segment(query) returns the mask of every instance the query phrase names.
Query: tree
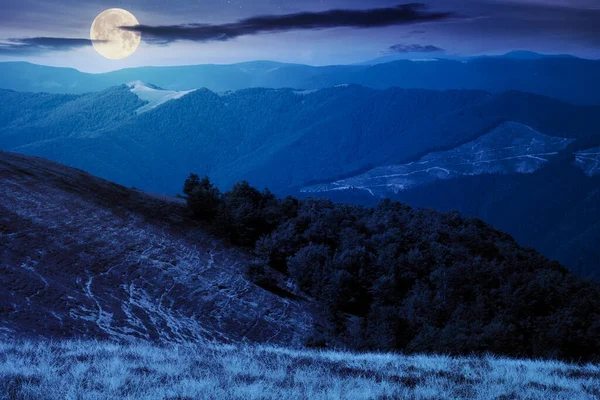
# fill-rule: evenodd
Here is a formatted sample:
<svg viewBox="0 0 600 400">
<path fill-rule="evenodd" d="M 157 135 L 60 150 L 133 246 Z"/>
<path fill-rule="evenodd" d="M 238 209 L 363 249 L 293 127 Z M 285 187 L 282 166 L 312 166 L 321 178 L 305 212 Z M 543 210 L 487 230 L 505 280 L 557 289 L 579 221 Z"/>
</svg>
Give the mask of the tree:
<svg viewBox="0 0 600 400">
<path fill-rule="evenodd" d="M 196 186 L 200 185 L 200 179 L 198 175 L 196 174 L 191 173 L 184 183 L 183 192 L 188 197 Z"/>
<path fill-rule="evenodd" d="M 299 284 L 302 289 L 307 291 L 314 296 L 318 296 L 320 287 L 326 283 L 327 277 L 322 273 L 330 259 L 330 249 L 326 246 L 321 244 L 317 245 L 311 244 L 301 249 L 292 257 L 288 258 L 288 271 L 291 277 Z"/>
<path fill-rule="evenodd" d="M 261 192 L 249 185 L 248 181 L 242 181 L 235 184 L 231 190 L 223 195 L 221 204 L 218 213 L 218 224 L 221 230 L 228 234 L 231 241 L 235 244 L 246 246 L 253 246 L 260 237 L 269 233 L 279 225 L 281 221 L 281 216 L 279 202 L 273 194 L 267 190 Z"/>
<path fill-rule="evenodd" d="M 221 201 L 221 193 L 210 181 L 209 177 L 205 177 L 195 185 L 188 195 L 187 202 L 190 209 L 191 209 L 195 216 L 201 219 L 211 219 L 215 217 Z M 190 180 L 190 185 L 194 182 L 197 177 L 192 174 L 186 183 Z"/>
</svg>

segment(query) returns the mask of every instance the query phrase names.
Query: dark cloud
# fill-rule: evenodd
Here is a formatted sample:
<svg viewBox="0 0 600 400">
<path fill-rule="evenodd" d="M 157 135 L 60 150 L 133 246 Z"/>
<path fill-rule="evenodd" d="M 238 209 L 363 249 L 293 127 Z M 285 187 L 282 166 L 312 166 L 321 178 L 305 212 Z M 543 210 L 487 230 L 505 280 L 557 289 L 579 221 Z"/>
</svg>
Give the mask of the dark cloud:
<svg viewBox="0 0 600 400">
<path fill-rule="evenodd" d="M 296 30 L 315 30 L 340 27 L 363 28 L 373 28 L 446 20 L 452 17 L 453 13 L 429 11 L 425 5 L 417 3 L 412 3 L 392 7 L 361 10 L 332 10 L 320 12 L 307 12 L 283 15 L 269 15 L 247 18 L 234 23 L 216 25 L 196 24 L 165 26 L 155 26 L 141 25 L 134 27 L 121 27 L 125 29 L 140 32 L 145 41 L 164 43 L 182 40 L 186 40 L 202 42 L 213 41 L 224 41 L 243 36 L 274 32 L 282 32 Z"/>
<path fill-rule="evenodd" d="M 27 55 L 38 54 L 51 51 L 66 51 L 89 46 L 92 45 L 92 41 L 88 39 L 70 38 L 40 37 L 34 38 L 15 38 L 7 39 L 4 43 L 0 42 L 0 55 Z"/>
<path fill-rule="evenodd" d="M 459 23 L 451 24 L 439 24 L 433 29 L 427 29 L 443 36 L 450 35 L 458 42 L 488 44 L 495 47 L 506 46 L 520 48 L 517 46 L 563 46 L 564 51 L 568 51 L 565 45 L 580 45 L 597 48 L 600 44 L 600 7 L 597 0 L 534 0 L 526 1 L 522 0 L 486 1 L 470 2 L 463 6 L 459 6 L 458 2 L 454 0 L 455 10 L 469 16 Z"/>
<path fill-rule="evenodd" d="M 409 45 L 401 44 L 395 44 L 397 45 L 390 46 L 386 54 L 405 53 L 426 53 L 441 52 L 445 52 L 445 50 L 439 47 L 432 45 L 427 45 L 413 44 Z"/>
</svg>

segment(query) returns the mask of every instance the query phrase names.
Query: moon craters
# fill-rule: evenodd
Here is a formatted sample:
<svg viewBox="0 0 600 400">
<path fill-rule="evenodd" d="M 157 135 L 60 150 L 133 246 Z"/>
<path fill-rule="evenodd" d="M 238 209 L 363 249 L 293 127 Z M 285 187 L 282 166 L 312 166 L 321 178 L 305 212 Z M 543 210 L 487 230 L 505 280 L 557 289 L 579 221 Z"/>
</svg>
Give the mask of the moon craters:
<svg viewBox="0 0 600 400">
<path fill-rule="evenodd" d="M 98 15 L 91 26 L 90 35 L 94 47 L 98 53 L 107 58 L 115 60 L 126 58 L 135 52 L 141 40 L 141 34 L 138 32 L 129 31 L 121 29 L 122 26 L 134 26 L 140 24 L 133 14 L 123 9 L 113 8 L 105 11 Z"/>
</svg>

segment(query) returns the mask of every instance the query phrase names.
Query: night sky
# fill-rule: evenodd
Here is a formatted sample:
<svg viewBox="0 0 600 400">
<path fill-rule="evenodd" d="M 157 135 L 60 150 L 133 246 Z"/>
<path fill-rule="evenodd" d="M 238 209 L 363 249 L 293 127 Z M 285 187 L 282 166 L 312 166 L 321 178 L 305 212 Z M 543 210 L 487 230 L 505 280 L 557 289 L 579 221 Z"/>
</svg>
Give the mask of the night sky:
<svg viewBox="0 0 600 400">
<path fill-rule="evenodd" d="M 600 58 L 600 0 L 431 0 L 419 5 L 407 5 L 399 0 L 140 0 L 3 0 L 0 16 L 0 61 L 24 60 L 42 64 L 73 67 L 85 71 L 97 72 L 142 65 L 174 65 L 269 60 L 319 65 L 355 63 L 396 52 L 445 52 L 451 55 L 499 54 L 514 50 L 529 50 L 551 54 L 566 53 L 589 58 Z M 125 8 L 140 20 L 143 43 L 132 57 L 118 62 L 101 58 L 89 44 L 89 28 L 94 18 L 106 8 Z"/>
</svg>

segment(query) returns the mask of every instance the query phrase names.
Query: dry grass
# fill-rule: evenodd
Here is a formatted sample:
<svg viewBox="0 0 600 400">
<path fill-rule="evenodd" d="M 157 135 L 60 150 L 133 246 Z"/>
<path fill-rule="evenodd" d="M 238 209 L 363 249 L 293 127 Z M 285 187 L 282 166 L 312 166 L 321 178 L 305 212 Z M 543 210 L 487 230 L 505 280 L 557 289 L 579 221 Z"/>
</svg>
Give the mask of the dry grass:
<svg viewBox="0 0 600 400">
<path fill-rule="evenodd" d="M 28 341 L 17 343 L 0 343 L 0 399 L 173 399 L 486 399 L 596 399 L 600 397 L 600 365 L 572 365 L 553 361 L 513 360 L 494 357 L 470 358 L 455 358 L 444 356 L 407 356 L 387 354 L 360 354 L 341 352 L 304 351 L 262 346 L 199 345 L 185 345 L 158 347 L 147 344 L 122 345 L 89 341 L 39 342 Z"/>
</svg>

